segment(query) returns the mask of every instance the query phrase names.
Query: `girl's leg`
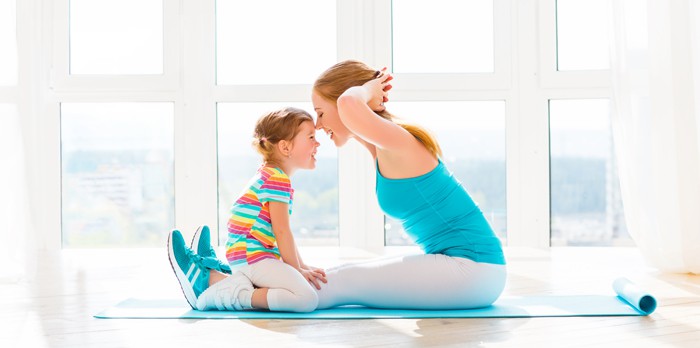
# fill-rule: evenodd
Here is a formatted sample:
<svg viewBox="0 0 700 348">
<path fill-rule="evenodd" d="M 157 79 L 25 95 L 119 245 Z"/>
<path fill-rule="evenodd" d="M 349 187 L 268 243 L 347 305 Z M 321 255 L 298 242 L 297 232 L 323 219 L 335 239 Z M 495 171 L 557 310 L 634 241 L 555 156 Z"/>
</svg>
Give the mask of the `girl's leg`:
<svg viewBox="0 0 700 348">
<path fill-rule="evenodd" d="M 197 300 L 197 309 L 202 310 L 238 310 L 256 308 L 277 311 L 308 312 L 315 310 L 318 303 L 318 297 L 314 289 L 302 275 L 290 266 L 278 260 L 268 259 L 241 268 L 229 276 L 210 269 L 210 287 L 203 292 Z M 258 288 L 253 289 L 253 285 Z"/>
<path fill-rule="evenodd" d="M 254 290 L 253 285 L 246 275 L 240 271 L 236 271 L 229 276 L 213 270 L 209 270 L 209 274 L 210 286 L 204 291 L 200 295 L 197 299 L 196 306 L 197 310 L 239 310 L 251 308 L 251 296 Z"/>
<path fill-rule="evenodd" d="M 268 296 L 268 288 L 256 288 L 253 293 L 251 300 L 251 304 L 252 308 L 263 309 L 269 309 Z"/>
<path fill-rule="evenodd" d="M 269 309 L 267 298 L 268 288 L 259 288 L 252 290 L 252 295 L 240 292 L 238 296 L 245 309 L 254 308 L 265 309 Z M 223 280 L 227 279 L 229 275 L 210 269 L 209 283 L 209 287 L 211 287 L 215 284 Z M 250 304 L 246 307 L 246 304 Z"/>
<path fill-rule="evenodd" d="M 327 283 L 321 285 L 322 289 L 317 291 L 319 299 L 318 309 L 350 304 L 354 304 L 380 308 L 431 309 L 459 309 L 484 307 L 493 303 L 501 293 L 505 284 L 506 275 L 505 266 L 475 262 L 468 259 L 437 254 L 424 254 L 377 260 L 356 264 L 350 264 L 327 270 Z"/>
<path fill-rule="evenodd" d="M 318 297 L 313 287 L 300 273 L 290 266 L 282 261 L 270 259 L 267 259 L 256 263 L 245 269 L 244 272 L 257 288 L 252 298 L 253 307 L 266 300 L 269 309 L 275 311 L 308 312 L 315 310 L 318 303 Z M 266 298 L 260 298 L 265 295 L 263 291 L 267 291 Z"/>
<path fill-rule="evenodd" d="M 209 269 L 210 274 L 209 275 L 209 287 L 210 287 L 216 283 L 228 277 L 229 275 L 220 272 L 212 269 Z"/>
</svg>

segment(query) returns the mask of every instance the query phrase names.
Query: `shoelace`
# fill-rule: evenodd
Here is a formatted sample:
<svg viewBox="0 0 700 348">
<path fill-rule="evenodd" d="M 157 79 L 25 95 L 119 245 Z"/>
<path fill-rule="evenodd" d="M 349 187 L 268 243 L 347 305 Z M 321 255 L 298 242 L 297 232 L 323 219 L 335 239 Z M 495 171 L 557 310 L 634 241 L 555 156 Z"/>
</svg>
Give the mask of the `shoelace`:
<svg viewBox="0 0 700 348">
<path fill-rule="evenodd" d="M 222 273 L 230 274 L 230 270 L 224 268 L 225 264 L 218 259 L 215 250 L 210 244 L 208 253 L 212 256 L 207 257 L 203 257 L 197 253 L 193 251 L 187 250 L 188 254 L 196 256 L 192 258 L 198 260 L 194 262 L 202 262 L 206 268 L 211 269 L 218 271 Z M 202 259 L 204 261 L 198 261 Z"/>
<path fill-rule="evenodd" d="M 193 262 L 200 272 L 200 274 L 204 274 L 208 269 L 215 269 L 218 262 L 217 260 L 213 260 L 210 258 L 205 258 L 195 253 L 191 250 L 189 248 L 185 248 L 185 253 L 188 258 Z M 194 283 L 197 279 L 193 279 L 192 282 Z"/>
<path fill-rule="evenodd" d="M 226 267 L 227 265 L 219 260 L 216 255 L 217 255 L 213 247 L 210 246 L 210 250 L 209 251 L 210 255 L 213 255 L 210 257 L 212 260 L 213 258 L 212 265 L 215 265 L 211 267 L 210 268 L 218 271 L 222 273 L 230 274 L 231 273 L 230 268 Z M 209 258 L 205 258 L 205 259 L 209 259 Z"/>
</svg>

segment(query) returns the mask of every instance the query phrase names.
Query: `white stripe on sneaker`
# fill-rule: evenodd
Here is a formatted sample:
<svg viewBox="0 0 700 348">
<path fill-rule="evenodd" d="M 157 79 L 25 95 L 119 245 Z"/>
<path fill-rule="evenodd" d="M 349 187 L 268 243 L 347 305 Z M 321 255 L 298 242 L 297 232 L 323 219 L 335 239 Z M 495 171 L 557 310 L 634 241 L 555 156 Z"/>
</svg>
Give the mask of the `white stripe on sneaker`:
<svg viewBox="0 0 700 348">
<path fill-rule="evenodd" d="M 196 266 L 193 262 L 190 267 L 185 276 L 186 276 L 187 279 L 190 280 L 190 276 L 192 272 L 196 267 Z"/>
<path fill-rule="evenodd" d="M 194 284 L 200 273 L 200 269 L 197 269 L 197 270 L 194 275 L 192 279 L 189 281 L 193 284 Z"/>
</svg>

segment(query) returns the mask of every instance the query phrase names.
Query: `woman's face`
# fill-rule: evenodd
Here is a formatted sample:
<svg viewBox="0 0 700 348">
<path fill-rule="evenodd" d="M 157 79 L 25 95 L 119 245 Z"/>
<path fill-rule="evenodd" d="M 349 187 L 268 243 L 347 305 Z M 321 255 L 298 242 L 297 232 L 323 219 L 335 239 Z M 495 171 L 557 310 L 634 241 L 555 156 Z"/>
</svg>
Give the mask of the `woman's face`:
<svg viewBox="0 0 700 348">
<path fill-rule="evenodd" d="M 314 91 L 312 94 L 312 103 L 317 114 L 316 129 L 323 129 L 338 148 L 344 145 L 352 135 L 342 122 L 339 117 L 336 103 L 329 101 L 325 99 Z"/>
</svg>

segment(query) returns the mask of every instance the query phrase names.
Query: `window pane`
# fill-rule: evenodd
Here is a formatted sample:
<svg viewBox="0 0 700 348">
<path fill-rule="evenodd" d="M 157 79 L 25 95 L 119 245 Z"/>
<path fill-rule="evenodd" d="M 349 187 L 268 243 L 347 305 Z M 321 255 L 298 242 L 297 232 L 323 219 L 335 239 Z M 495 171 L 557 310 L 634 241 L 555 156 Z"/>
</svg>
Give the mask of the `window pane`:
<svg viewBox="0 0 700 348">
<path fill-rule="evenodd" d="M 17 53 L 16 30 L 16 4 L 15 0 L 0 0 L 0 86 L 16 85 L 17 81 Z"/>
<path fill-rule="evenodd" d="M 335 1 L 321 0 L 269 0 L 251 1 L 217 0 L 217 84 L 310 84 L 323 70 L 336 62 L 336 12 Z"/>
<path fill-rule="evenodd" d="M 102 75 L 125 74 L 163 74 L 163 5 L 162 0 L 70 0 L 70 74 L 93 74 Z"/>
<path fill-rule="evenodd" d="M 403 73 L 477 73 L 494 71 L 494 39 L 493 0 L 464 1 L 460 0 L 435 0 L 430 2 L 419 0 L 394 0 L 392 4 L 393 46 L 393 71 Z"/>
<path fill-rule="evenodd" d="M 62 103 L 61 108 L 62 202 L 63 247 L 162 247 L 168 232 L 174 227 L 173 138 L 173 105 L 169 103 Z"/>
<path fill-rule="evenodd" d="M 224 244 L 227 237 L 227 222 L 230 216 L 231 205 L 244 188 L 261 164 L 261 157 L 252 147 L 252 136 L 255 123 L 259 117 L 268 112 L 288 106 L 296 107 L 309 111 L 313 110 L 311 103 L 219 103 L 217 108 L 218 112 L 218 158 L 219 180 L 219 239 Z M 298 245 L 338 245 L 338 189 L 337 150 L 329 138 L 322 136 L 317 138 L 321 144 L 316 155 L 317 161 L 315 170 L 299 170 L 290 177 L 294 190 L 293 210 L 290 223 Z"/>
<path fill-rule="evenodd" d="M 593 70 L 609 68 L 609 44 L 608 31 L 611 9 L 610 0 L 557 0 L 557 58 L 558 70 Z"/>
<path fill-rule="evenodd" d="M 443 151 L 443 160 L 446 165 L 463 184 L 476 203 L 477 203 L 499 238 L 505 245 L 506 235 L 506 177 L 505 154 L 505 103 L 501 101 L 469 101 L 467 102 L 392 102 L 389 109 L 393 114 L 426 127 L 436 136 Z M 399 222 L 387 217 L 385 228 L 385 245 L 411 245 L 412 241 L 405 234 Z"/>
<path fill-rule="evenodd" d="M 612 140 L 609 104 L 608 99 L 592 99 L 588 100 L 551 100 L 549 105 L 550 109 L 550 145 L 551 167 L 550 171 L 551 217 L 551 246 L 577 245 L 606 246 L 632 245 L 632 241 L 627 233 Z"/>
</svg>

